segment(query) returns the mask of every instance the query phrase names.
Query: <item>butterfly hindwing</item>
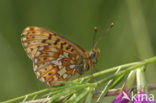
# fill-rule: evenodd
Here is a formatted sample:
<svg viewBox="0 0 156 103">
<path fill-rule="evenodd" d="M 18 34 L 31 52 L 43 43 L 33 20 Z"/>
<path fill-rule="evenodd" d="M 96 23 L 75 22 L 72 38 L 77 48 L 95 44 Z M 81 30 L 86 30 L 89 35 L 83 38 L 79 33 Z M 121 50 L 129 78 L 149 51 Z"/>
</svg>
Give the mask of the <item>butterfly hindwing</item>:
<svg viewBox="0 0 156 103">
<path fill-rule="evenodd" d="M 76 68 L 75 69 L 77 60 L 72 56 L 73 55 L 66 52 L 64 52 L 59 49 L 55 48 L 51 46 L 42 46 L 42 50 L 41 48 L 40 50 L 41 46 L 36 53 L 37 55 L 34 56 L 34 60 L 33 64 L 34 66 L 34 70 L 37 76 L 41 81 L 45 82 L 50 85 L 53 86 L 58 85 L 54 82 L 57 81 L 63 81 L 68 79 L 73 75 L 74 75 Z"/>
<path fill-rule="evenodd" d="M 71 76 L 75 74 L 77 70 L 78 67 L 79 69 L 79 64 L 83 65 L 82 64 L 82 58 L 84 58 L 85 57 L 84 52 L 84 50 L 77 45 L 66 39 L 55 33 L 42 28 L 36 27 L 28 27 L 23 31 L 22 36 L 22 40 L 23 46 L 26 51 L 28 55 L 32 60 L 33 62 L 34 70 L 38 78 L 42 81 L 52 86 L 54 86 L 59 85 L 54 81 L 61 81 L 68 80 Z"/>
</svg>

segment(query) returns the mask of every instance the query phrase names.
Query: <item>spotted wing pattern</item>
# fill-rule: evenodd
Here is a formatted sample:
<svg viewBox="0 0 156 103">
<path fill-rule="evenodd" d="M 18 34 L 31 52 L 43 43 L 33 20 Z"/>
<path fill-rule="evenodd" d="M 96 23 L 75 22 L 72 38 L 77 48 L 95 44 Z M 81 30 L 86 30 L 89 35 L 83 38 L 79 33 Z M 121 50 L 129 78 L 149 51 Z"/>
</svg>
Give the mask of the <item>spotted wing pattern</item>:
<svg viewBox="0 0 156 103">
<path fill-rule="evenodd" d="M 84 69 L 83 71 L 84 66 L 88 66 L 87 62 L 88 60 L 83 58 L 86 58 L 85 52 L 82 48 L 68 40 L 59 35 L 54 32 L 49 31 L 45 29 L 38 27 L 28 27 L 23 31 L 22 36 L 22 42 L 23 46 L 27 53 L 33 62 L 33 67 L 35 72 L 37 76 L 41 81 L 46 83 L 51 86 L 55 86 L 60 85 L 55 81 L 62 81 L 67 80 L 76 73 L 80 73 L 79 74 L 83 73 Z"/>
</svg>

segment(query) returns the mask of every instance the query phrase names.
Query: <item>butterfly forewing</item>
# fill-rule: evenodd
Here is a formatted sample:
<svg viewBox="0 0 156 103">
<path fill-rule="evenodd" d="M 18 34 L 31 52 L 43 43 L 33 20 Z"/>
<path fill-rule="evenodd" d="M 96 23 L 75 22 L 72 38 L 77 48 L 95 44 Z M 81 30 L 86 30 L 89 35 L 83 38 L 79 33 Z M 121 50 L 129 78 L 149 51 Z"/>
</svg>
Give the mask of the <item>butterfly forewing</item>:
<svg viewBox="0 0 156 103">
<path fill-rule="evenodd" d="M 54 86 L 59 85 L 54 81 L 62 81 L 67 80 L 76 73 L 78 67 L 85 65 L 83 64 L 83 59 L 86 58 L 85 53 L 85 51 L 77 45 L 59 35 L 55 33 L 42 28 L 36 27 L 28 27 L 23 31 L 22 36 L 22 42 L 23 46 L 27 53 L 30 58 L 32 59 L 33 63 L 34 70 L 37 76 L 41 81 L 45 82 L 51 86 Z"/>
</svg>

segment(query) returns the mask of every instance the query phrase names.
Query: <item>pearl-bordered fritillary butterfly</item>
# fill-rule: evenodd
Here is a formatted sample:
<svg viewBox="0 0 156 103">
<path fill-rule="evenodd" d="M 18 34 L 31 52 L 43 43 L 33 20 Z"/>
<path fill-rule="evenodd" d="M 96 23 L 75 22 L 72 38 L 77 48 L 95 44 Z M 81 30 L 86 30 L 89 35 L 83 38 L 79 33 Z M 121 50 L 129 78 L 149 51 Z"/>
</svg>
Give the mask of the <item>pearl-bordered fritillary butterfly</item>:
<svg viewBox="0 0 156 103">
<path fill-rule="evenodd" d="M 23 46 L 29 57 L 33 62 L 33 65 L 34 71 L 37 76 L 37 78 L 43 82 L 44 82 L 51 86 L 55 86 L 59 85 L 58 82 L 55 81 L 65 81 L 69 79 L 76 74 L 82 74 L 87 71 L 93 67 L 93 64 L 97 58 L 100 51 L 99 49 L 95 50 L 96 49 L 89 50 L 91 51 L 86 51 L 78 45 L 54 32 L 38 27 L 34 26 L 30 26 L 30 27 L 25 28 L 22 34 L 22 42 Z"/>
</svg>

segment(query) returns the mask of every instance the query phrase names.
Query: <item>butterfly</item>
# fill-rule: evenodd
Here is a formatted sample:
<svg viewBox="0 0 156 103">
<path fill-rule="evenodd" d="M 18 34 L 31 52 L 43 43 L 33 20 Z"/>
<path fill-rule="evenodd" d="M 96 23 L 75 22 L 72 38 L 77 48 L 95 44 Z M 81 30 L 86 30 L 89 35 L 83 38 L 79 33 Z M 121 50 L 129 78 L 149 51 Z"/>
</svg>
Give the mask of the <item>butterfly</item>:
<svg viewBox="0 0 156 103">
<path fill-rule="evenodd" d="M 47 84 L 50 86 L 56 86 L 60 85 L 57 81 L 66 81 L 73 77 L 74 75 L 78 74 L 82 74 L 89 70 L 89 69 L 93 68 L 93 65 L 97 58 L 101 50 L 97 49 L 93 49 L 89 51 L 85 51 L 85 50 L 75 43 L 71 41 L 52 31 L 39 27 L 33 26 L 29 26 L 23 30 L 21 39 L 23 47 L 28 55 L 28 57 L 32 60 L 33 64 L 33 68 L 36 75 L 38 79 Z"/>
</svg>

